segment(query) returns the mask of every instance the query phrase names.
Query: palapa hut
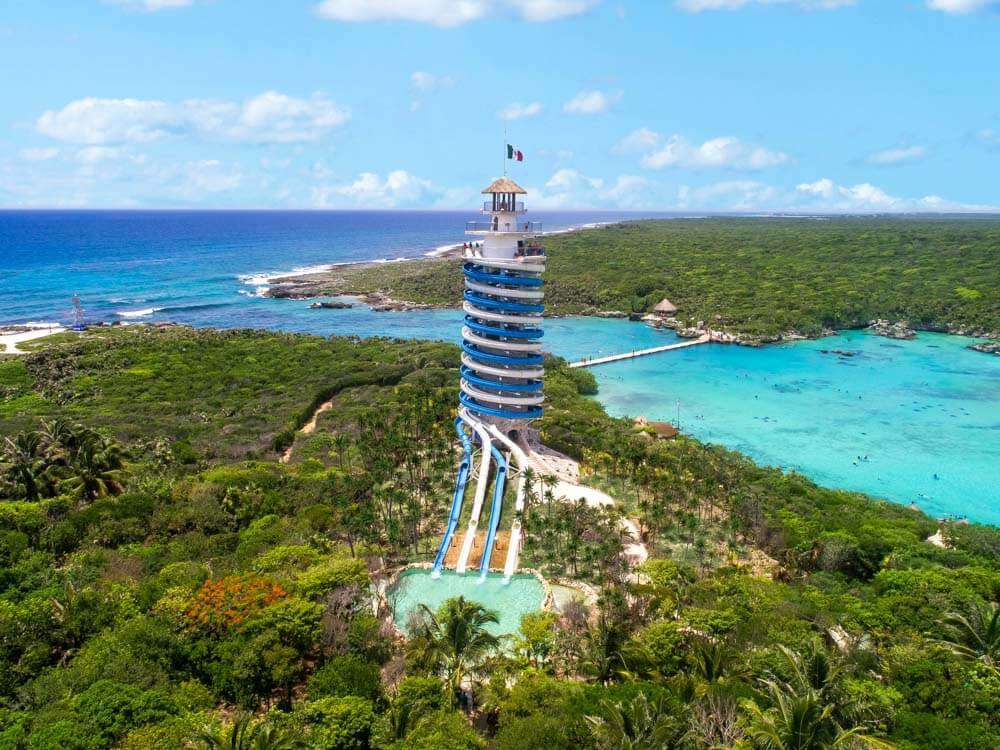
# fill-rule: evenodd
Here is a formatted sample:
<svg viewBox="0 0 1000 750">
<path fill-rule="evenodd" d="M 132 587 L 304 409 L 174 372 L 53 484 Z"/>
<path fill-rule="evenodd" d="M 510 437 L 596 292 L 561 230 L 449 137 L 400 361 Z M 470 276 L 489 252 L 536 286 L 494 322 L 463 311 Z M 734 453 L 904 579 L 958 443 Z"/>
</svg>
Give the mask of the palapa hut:
<svg viewBox="0 0 1000 750">
<path fill-rule="evenodd" d="M 677 311 L 677 307 L 666 298 L 664 298 L 653 308 L 653 312 L 659 316 L 666 317 L 674 315 Z"/>
</svg>

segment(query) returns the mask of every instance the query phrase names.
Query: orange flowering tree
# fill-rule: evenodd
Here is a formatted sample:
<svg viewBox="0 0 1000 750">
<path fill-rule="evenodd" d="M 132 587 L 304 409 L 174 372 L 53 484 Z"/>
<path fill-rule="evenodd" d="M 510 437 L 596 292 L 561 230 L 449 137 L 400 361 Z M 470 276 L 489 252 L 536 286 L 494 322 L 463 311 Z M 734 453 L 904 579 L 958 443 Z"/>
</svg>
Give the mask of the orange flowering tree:
<svg viewBox="0 0 1000 750">
<path fill-rule="evenodd" d="M 207 580 L 196 593 L 185 611 L 185 617 L 191 629 L 219 633 L 241 629 L 248 618 L 267 607 L 287 597 L 288 593 L 276 582 L 268 578 L 251 574 L 242 574 Z"/>
</svg>

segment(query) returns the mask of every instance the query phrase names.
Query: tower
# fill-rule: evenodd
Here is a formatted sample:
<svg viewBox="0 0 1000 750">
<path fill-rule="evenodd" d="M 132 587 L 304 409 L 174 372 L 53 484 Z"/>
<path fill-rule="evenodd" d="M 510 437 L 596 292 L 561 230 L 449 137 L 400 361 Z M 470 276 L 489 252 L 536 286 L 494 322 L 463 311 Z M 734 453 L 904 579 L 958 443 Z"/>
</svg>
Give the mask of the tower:
<svg viewBox="0 0 1000 750">
<path fill-rule="evenodd" d="M 73 312 L 73 324 L 71 330 L 79 332 L 86 330 L 86 327 L 84 321 L 84 312 L 78 294 L 74 293 L 72 298 Z"/>
<path fill-rule="evenodd" d="M 524 189 L 508 178 L 502 176 L 481 192 L 489 197 L 482 210 L 486 220 L 467 223 L 466 233 L 483 241 L 466 252 L 463 262 L 464 288 L 459 419 L 455 426 L 463 445 L 463 458 L 459 469 L 450 517 L 432 569 L 439 574 L 452 542 L 463 506 L 466 484 L 475 475 L 476 481 L 470 519 L 455 565 L 456 572 L 465 573 L 473 549 L 480 553 L 479 567 L 481 579 L 489 572 L 503 509 L 504 488 L 508 480 L 517 478 L 517 487 L 503 571 L 507 580 L 516 571 L 521 547 L 521 516 L 525 505 L 527 457 L 522 446 L 533 421 L 542 416 L 543 358 L 541 351 L 545 249 L 533 239 L 541 230 L 540 223 L 525 220 Z M 492 484 L 492 497 L 487 528 L 481 533 L 478 526 L 486 495 Z M 479 463 L 472 459 L 479 443 Z"/>
<path fill-rule="evenodd" d="M 526 192 L 509 178 L 499 178 L 482 192 L 491 198 L 484 203 L 483 212 L 489 219 L 484 222 L 469 222 L 466 234 L 483 237 L 482 246 L 466 256 L 463 266 L 465 281 L 463 308 L 466 314 L 462 334 L 461 402 L 463 407 L 507 431 L 524 428 L 542 413 L 542 357 L 541 352 L 544 249 L 529 238 L 541 231 L 540 224 L 522 219 L 527 210 L 518 198 Z"/>
</svg>

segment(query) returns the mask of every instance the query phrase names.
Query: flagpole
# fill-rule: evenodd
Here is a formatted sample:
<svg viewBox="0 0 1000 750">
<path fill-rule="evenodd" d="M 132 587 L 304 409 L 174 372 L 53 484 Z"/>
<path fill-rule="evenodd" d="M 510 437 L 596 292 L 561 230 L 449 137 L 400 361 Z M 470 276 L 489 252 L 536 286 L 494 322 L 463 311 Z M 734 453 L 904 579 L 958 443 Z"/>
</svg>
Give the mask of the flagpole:
<svg viewBox="0 0 1000 750">
<path fill-rule="evenodd" d="M 505 123 L 504 128 L 504 134 L 503 157 L 503 176 L 506 177 L 507 165 L 507 127 Z"/>
</svg>

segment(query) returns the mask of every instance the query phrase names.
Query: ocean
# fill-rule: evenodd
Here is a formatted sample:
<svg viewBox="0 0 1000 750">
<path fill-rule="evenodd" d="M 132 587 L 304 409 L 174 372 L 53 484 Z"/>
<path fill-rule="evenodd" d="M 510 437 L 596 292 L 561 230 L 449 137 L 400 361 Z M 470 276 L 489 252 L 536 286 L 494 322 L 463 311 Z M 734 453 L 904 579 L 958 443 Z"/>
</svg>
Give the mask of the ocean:
<svg viewBox="0 0 1000 750">
<path fill-rule="evenodd" d="M 167 320 L 222 327 L 255 326 L 309 330 L 312 320 L 295 321 L 285 318 L 289 306 L 259 306 L 249 301 L 270 276 L 337 263 L 414 258 L 463 241 L 465 222 L 479 217 L 474 212 L 432 211 L 0 211 L 0 324 L 71 320 L 71 295 L 79 293 L 89 321 Z M 532 219 L 541 221 L 546 232 L 597 223 L 677 214 L 629 214 L 621 212 L 532 212 Z"/>
<path fill-rule="evenodd" d="M 835 337 L 759 348 L 707 345 L 595 367 L 600 399 L 612 414 L 674 420 L 679 416 L 682 429 L 698 438 L 739 450 L 764 463 L 802 472 L 823 485 L 863 491 L 904 504 L 914 503 L 931 514 L 1000 524 L 1000 358 L 968 350 L 968 338 L 923 333 L 914 341 L 893 341 L 862 332 L 846 332 Z M 360 304 L 347 310 L 310 309 L 307 301 L 277 300 L 259 296 L 271 277 L 337 263 L 419 257 L 462 241 L 464 225 L 474 212 L 369 211 L 341 212 L 230 211 L 226 212 L 150 211 L 0 211 L 0 324 L 71 321 L 73 293 L 80 295 L 88 321 L 174 321 L 195 326 L 260 328 L 330 335 L 388 336 L 458 341 L 461 313 L 455 309 L 377 313 Z M 546 349 L 572 360 L 671 343 L 677 336 L 640 323 L 592 318 L 546 319 Z M 548 231 L 633 218 L 671 218 L 678 214 L 602 212 L 532 212 Z M 829 353 L 833 348 L 854 352 L 854 357 Z"/>
</svg>

